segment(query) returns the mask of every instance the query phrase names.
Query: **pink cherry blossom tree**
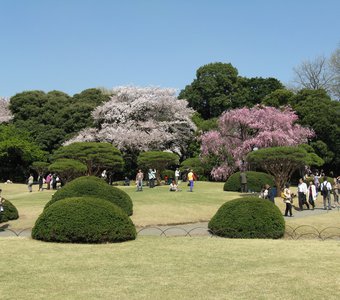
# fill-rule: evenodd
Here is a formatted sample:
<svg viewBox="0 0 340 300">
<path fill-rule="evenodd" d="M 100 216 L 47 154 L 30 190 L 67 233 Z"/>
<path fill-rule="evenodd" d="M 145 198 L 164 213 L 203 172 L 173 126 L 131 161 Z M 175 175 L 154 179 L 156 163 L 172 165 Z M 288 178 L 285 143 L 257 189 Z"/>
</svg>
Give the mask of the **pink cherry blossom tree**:
<svg viewBox="0 0 340 300">
<path fill-rule="evenodd" d="M 4 123 L 10 121 L 13 117 L 8 107 L 9 101 L 5 98 L 0 97 L 0 123 Z"/>
<path fill-rule="evenodd" d="M 113 95 L 109 101 L 98 107 L 92 113 L 96 127 L 83 130 L 74 138 L 68 141 L 66 145 L 74 142 L 93 141 L 97 141 L 110 142 L 120 150 L 135 152 L 155 150 L 165 151 L 165 150 L 173 152 L 181 156 L 185 153 L 188 143 L 193 137 L 196 127 L 190 119 L 194 111 L 186 105 L 188 105 L 187 100 L 178 100 L 176 94 L 176 90 L 152 87 L 141 88 L 137 87 L 119 87 L 112 90 Z"/>
<path fill-rule="evenodd" d="M 202 145 L 201 148 L 203 161 L 213 161 L 214 166 L 211 173 L 216 180 L 223 180 L 229 177 L 236 169 L 245 167 L 245 158 L 248 153 L 254 149 L 278 146 L 292 146 L 306 143 L 314 134 L 312 130 L 296 124 L 298 117 L 290 107 L 286 107 L 279 109 L 272 107 L 258 105 L 252 108 L 243 108 L 227 111 L 222 114 L 218 121 L 218 129 L 206 133 L 201 136 Z"/>
</svg>

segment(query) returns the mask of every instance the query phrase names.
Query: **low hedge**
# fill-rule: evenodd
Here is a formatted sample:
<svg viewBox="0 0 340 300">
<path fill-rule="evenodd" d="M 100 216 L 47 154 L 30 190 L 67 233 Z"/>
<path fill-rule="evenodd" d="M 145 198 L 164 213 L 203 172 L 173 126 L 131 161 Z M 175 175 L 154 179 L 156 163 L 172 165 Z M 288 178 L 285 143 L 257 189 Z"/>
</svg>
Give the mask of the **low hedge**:
<svg viewBox="0 0 340 300">
<path fill-rule="evenodd" d="M 208 227 L 213 233 L 219 236 L 231 238 L 268 238 L 275 239 L 280 238 L 284 235 L 285 229 L 285 221 L 278 207 L 273 204 L 272 202 L 254 197 L 244 197 L 227 202 L 221 206 L 217 212 L 209 222 Z"/>
<path fill-rule="evenodd" d="M 123 209 L 129 216 L 133 214 L 133 206 L 132 201 L 129 195 L 125 192 L 118 188 L 113 187 L 108 184 L 103 180 L 99 178 L 91 176 L 83 176 L 85 177 L 80 177 L 70 182 L 60 189 L 53 195 L 51 200 L 46 204 L 45 209 L 55 202 L 66 198 L 75 197 L 92 196 L 96 198 L 101 198 L 109 201 L 115 204 Z"/>
<path fill-rule="evenodd" d="M 266 173 L 260 172 L 250 171 L 246 171 L 247 179 L 247 189 L 253 192 L 260 192 L 262 188 L 265 184 L 270 184 L 268 185 L 273 186 L 275 185 L 274 178 L 270 175 Z M 224 191 L 234 191 L 236 192 L 241 190 L 240 177 L 240 172 L 236 172 L 228 178 L 224 185 Z"/>
<path fill-rule="evenodd" d="M 3 206 L 4 210 L 3 212 L 0 212 L 0 223 L 6 222 L 10 220 L 14 220 L 19 218 L 19 216 L 17 208 L 9 201 L 5 199 L 2 206 Z"/>
<path fill-rule="evenodd" d="M 95 243 L 118 242 L 136 239 L 136 230 L 134 225 L 130 219 L 122 209 L 106 200 L 89 197 L 76 197 L 74 198 L 68 198 L 58 201 L 44 210 L 37 220 L 32 230 L 32 238 L 39 240 L 50 242 L 79 243 Z"/>
</svg>

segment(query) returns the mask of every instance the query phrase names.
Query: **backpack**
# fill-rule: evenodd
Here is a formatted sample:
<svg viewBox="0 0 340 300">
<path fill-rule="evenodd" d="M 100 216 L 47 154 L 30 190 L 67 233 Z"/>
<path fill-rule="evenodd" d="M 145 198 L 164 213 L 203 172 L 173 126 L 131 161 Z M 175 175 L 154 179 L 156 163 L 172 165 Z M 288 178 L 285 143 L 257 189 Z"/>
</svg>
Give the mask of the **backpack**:
<svg viewBox="0 0 340 300">
<path fill-rule="evenodd" d="M 327 181 L 325 181 L 324 183 L 323 181 L 322 194 L 323 196 L 327 196 L 328 194 Z"/>
</svg>

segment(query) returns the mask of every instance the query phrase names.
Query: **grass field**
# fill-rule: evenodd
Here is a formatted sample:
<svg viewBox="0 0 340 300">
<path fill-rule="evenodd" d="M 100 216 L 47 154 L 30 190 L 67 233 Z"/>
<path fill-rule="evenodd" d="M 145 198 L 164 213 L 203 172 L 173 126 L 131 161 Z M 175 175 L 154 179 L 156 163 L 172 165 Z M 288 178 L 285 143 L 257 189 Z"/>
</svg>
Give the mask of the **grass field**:
<svg viewBox="0 0 340 300">
<path fill-rule="evenodd" d="M 223 183 L 197 182 L 193 193 L 187 192 L 188 188 L 182 183 L 182 192 L 169 192 L 167 186 L 163 186 L 152 189 L 146 187 L 142 192 L 136 192 L 135 187 L 120 187 L 130 195 L 134 204 L 134 212 L 132 219 L 135 225 L 139 227 L 170 224 L 193 223 L 203 221 L 209 221 L 221 205 L 227 201 L 240 197 L 240 193 L 226 192 L 223 191 Z M 29 193 L 26 185 L 18 184 L 12 184 L 8 185 L 0 184 L 3 191 L 2 195 L 13 203 L 19 211 L 20 219 L 8 222 L 12 229 L 20 230 L 33 227 L 36 220 L 55 191 L 45 189 L 42 193 L 37 191 L 37 186 L 34 186 L 33 192 Z M 336 210 L 326 214 L 318 215 L 306 214 L 306 217 L 300 218 L 290 218 L 286 220 L 287 224 L 295 227 L 302 225 L 312 225 L 318 228 L 323 228 L 332 226 L 336 227 L 340 227 L 340 212 Z M 284 212 L 284 204 L 280 198 L 276 198 L 276 205 Z M 317 206 L 322 207 L 320 196 L 317 202 Z"/>
<path fill-rule="evenodd" d="M 134 212 L 132 219 L 136 226 L 140 227 L 150 225 L 187 223 L 210 220 L 211 217 L 222 204 L 227 201 L 238 197 L 239 193 L 224 193 L 222 188 L 223 184 L 219 183 L 198 182 L 195 186 L 195 191 L 192 193 L 187 192 L 187 187 L 183 185 L 183 191 L 179 192 L 168 192 L 168 186 L 163 186 L 152 189 L 146 187 L 142 192 L 136 192 L 135 187 L 120 187 L 131 196 L 134 204 Z M 7 185 L 1 184 L 3 191 L 3 196 L 12 202 L 19 210 L 20 218 L 17 220 L 9 222 L 12 228 L 22 229 L 32 227 L 35 221 L 55 191 L 45 189 L 42 193 L 37 191 L 37 186 L 33 186 L 33 192 L 29 193 L 26 185 L 18 184 Z"/>
<path fill-rule="evenodd" d="M 45 243 L 24 238 L 0 238 L 1 255 L 0 266 L 2 271 L 0 289 L 0 299 L 340 299 L 340 242 L 332 241 L 242 240 L 233 240 L 205 237 L 183 238 L 140 237 L 135 241 L 118 244 L 88 245 L 62 244 Z"/>
<path fill-rule="evenodd" d="M 0 284 L 0 299 L 252 299 L 340 299 L 340 246 L 339 240 L 242 240 L 207 237 L 178 237 L 138 236 L 137 240 L 118 244 L 87 245 L 46 243 L 23 237 L 0 237 L 0 268 L 2 272 Z M 193 193 L 185 192 L 169 193 L 167 187 L 147 188 L 142 192 L 136 192 L 133 186 L 123 188 L 132 197 L 134 204 L 133 222 L 140 226 L 208 220 L 225 201 L 238 197 L 239 193 L 227 193 L 222 191 L 222 184 L 198 182 Z M 1 185 L 4 197 L 12 201 L 19 210 L 21 219 L 9 222 L 12 229 L 21 229 L 32 226 L 53 192 L 48 191 L 28 193 L 26 185 Z M 309 224 L 321 229 L 332 226 L 340 226 L 340 212 L 334 210 L 328 213 L 287 219 L 287 224 L 294 226 Z M 277 198 L 276 203 L 283 211 L 283 204 Z"/>
</svg>

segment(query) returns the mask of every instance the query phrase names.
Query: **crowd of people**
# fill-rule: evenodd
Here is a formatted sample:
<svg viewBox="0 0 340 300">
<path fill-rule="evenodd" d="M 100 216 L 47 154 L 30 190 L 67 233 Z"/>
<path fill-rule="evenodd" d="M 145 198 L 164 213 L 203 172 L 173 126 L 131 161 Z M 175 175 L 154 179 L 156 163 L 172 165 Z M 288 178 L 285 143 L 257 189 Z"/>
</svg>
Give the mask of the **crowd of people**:
<svg viewBox="0 0 340 300">
<path fill-rule="evenodd" d="M 306 208 L 308 210 L 314 210 L 316 207 L 316 202 L 319 195 L 322 195 L 323 204 L 322 208 L 325 210 L 331 210 L 337 207 L 340 207 L 339 201 L 340 187 L 340 176 L 333 179 L 333 183 L 329 180 L 327 176 L 323 176 L 323 181 L 320 185 L 319 178 L 315 178 L 309 181 L 308 186 L 304 179 L 300 177 L 297 191 L 297 195 L 291 192 L 289 184 L 286 184 L 285 188 L 281 194 L 283 200 L 286 205 L 284 216 L 293 216 L 292 211 L 293 207 L 298 211 L 302 211 Z M 295 197 L 299 198 L 298 199 L 298 206 L 293 206 L 293 203 Z M 333 197 L 333 203 L 331 202 Z"/>
<path fill-rule="evenodd" d="M 27 183 L 29 192 L 33 192 L 33 185 L 38 184 L 38 191 L 43 191 L 44 189 L 44 184 L 46 184 L 46 189 L 48 190 L 52 189 L 55 190 L 63 185 L 63 182 L 61 178 L 55 173 L 49 173 L 46 177 L 46 178 L 41 174 L 38 175 L 37 181 L 34 180 L 34 178 L 33 174 L 30 174 L 27 180 Z"/>
<path fill-rule="evenodd" d="M 331 180 L 322 172 L 322 178 L 317 172 L 315 175 L 309 174 L 310 177 L 305 176 L 304 178 L 300 178 L 297 189 L 297 194 L 292 193 L 290 189 L 290 185 L 287 183 L 281 193 L 281 197 L 286 206 L 284 216 L 293 216 L 292 212 L 292 208 L 299 211 L 303 211 L 306 207 L 307 210 L 314 210 L 316 207 L 316 202 L 318 195 L 322 196 L 324 210 L 331 210 L 337 207 L 340 207 L 340 176 L 336 177 Z M 274 203 L 274 200 L 277 192 L 275 188 L 269 186 L 269 184 L 265 184 L 261 191 L 259 196 L 260 198 L 267 199 Z M 240 184 L 242 193 L 247 192 L 247 177 L 246 172 L 240 172 Z M 294 206 L 293 203 L 295 196 L 298 200 L 298 206 Z M 306 182 L 309 177 L 308 186 Z M 322 182 L 320 184 L 321 178 Z"/>
<path fill-rule="evenodd" d="M 169 191 L 174 192 L 182 191 L 180 190 L 179 184 L 181 173 L 179 169 L 177 168 L 174 173 L 174 177 L 169 180 L 168 176 L 164 176 L 164 180 L 165 184 L 169 184 Z M 185 178 L 183 178 L 183 182 L 184 181 L 188 180 L 189 192 L 193 192 L 194 185 L 194 181 L 197 180 L 197 176 L 194 173 L 192 169 L 190 169 L 186 171 Z M 149 188 L 154 188 L 155 186 L 155 181 L 157 180 L 156 176 L 157 172 L 156 169 L 150 169 L 148 170 L 147 179 Z M 136 185 L 137 191 L 143 191 L 143 186 L 144 174 L 141 169 L 139 169 L 136 175 L 135 181 Z"/>
</svg>

